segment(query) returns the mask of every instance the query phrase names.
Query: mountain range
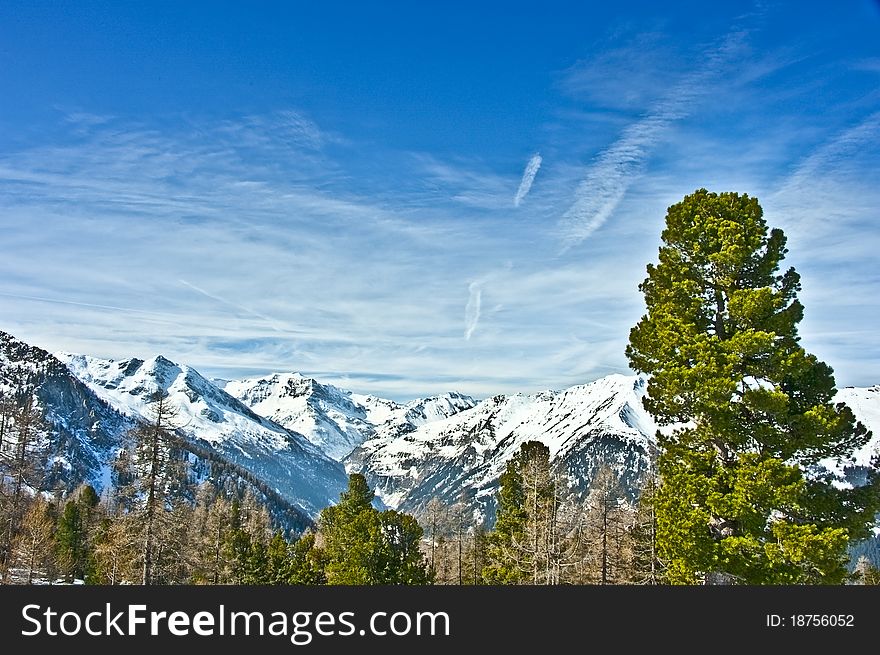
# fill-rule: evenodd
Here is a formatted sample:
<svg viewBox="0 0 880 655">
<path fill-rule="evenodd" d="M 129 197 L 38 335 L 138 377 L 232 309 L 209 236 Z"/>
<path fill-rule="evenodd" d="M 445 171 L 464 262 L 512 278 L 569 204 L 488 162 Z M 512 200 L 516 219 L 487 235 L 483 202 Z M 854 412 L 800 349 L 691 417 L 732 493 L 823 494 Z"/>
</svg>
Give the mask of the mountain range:
<svg viewBox="0 0 880 655">
<path fill-rule="evenodd" d="M 346 487 L 348 473 L 363 472 L 382 505 L 420 516 L 433 497 L 450 504 L 462 501 L 474 516 L 492 521 L 498 480 L 507 462 L 526 440 L 539 440 L 549 447 L 553 469 L 567 478 L 575 495 L 585 495 L 600 468 L 609 467 L 626 494 L 634 496 L 655 455 L 657 425 L 641 405 L 647 384 L 642 376 L 611 375 L 587 384 L 530 394 L 498 395 L 479 400 L 454 392 L 402 403 L 352 392 L 291 372 L 238 380 L 208 380 L 191 367 L 165 358 L 111 360 L 70 353 L 51 354 L 0 332 L 0 388 L 8 391 L 25 379 L 52 428 L 45 464 L 49 483 L 70 487 L 87 480 L 100 491 L 110 483 L 109 467 L 128 430 L 149 416 L 149 398 L 157 389 L 165 390 L 177 410 L 176 425 L 195 458 L 221 462 L 299 514 L 303 524 L 312 519 Z M 834 472 L 854 480 L 880 451 L 880 387 L 840 389 L 836 400 L 847 403 L 876 436 L 845 466 Z"/>
</svg>

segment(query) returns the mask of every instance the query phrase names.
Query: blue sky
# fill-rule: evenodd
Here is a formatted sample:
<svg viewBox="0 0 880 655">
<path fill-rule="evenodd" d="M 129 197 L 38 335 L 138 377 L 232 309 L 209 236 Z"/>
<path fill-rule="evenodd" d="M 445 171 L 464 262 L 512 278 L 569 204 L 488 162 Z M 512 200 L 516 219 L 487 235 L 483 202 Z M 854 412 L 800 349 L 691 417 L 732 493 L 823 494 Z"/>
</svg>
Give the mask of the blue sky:
<svg viewBox="0 0 880 655">
<path fill-rule="evenodd" d="M 839 386 L 880 384 L 880 280 L 875 254 L 880 252 L 880 5 L 876 2 L 651 3 L 528 2 L 46 3 L 12 1 L 0 4 L 0 328 L 43 348 L 115 358 L 163 354 L 211 376 L 230 377 L 294 370 L 359 391 L 403 400 L 452 389 L 478 396 L 565 387 L 629 369 L 623 353 L 630 329 L 645 310 L 637 286 L 656 255 L 666 207 L 699 188 L 756 195 L 770 225 L 789 235 L 789 264 L 803 276 L 802 344 L 834 368 Z"/>
</svg>

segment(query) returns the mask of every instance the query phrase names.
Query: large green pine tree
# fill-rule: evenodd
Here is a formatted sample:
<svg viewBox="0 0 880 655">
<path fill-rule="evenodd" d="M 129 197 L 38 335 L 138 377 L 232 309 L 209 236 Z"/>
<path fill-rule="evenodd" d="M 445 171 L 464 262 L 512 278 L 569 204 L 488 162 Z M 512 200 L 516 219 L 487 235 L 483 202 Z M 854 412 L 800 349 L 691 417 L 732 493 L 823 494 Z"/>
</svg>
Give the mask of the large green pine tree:
<svg viewBox="0 0 880 655">
<path fill-rule="evenodd" d="M 657 553 L 663 561 L 668 582 L 686 584 L 717 581 L 752 584 L 841 583 L 846 577 L 848 545 L 865 537 L 878 509 L 878 484 L 875 476 L 864 486 L 842 489 L 817 470 L 822 459 L 841 460 L 866 443 L 870 435 L 845 406 L 834 404 L 835 384 L 831 368 L 801 348 L 797 328 L 804 311 L 797 297 L 801 282 L 793 267 L 780 274 L 779 266 L 786 253 L 786 239 L 781 229 L 768 230 L 758 200 L 742 193 L 711 193 L 702 188 L 668 209 L 658 264 L 647 266 L 647 277 L 640 286 L 648 311 L 632 330 L 626 353 L 633 369 L 650 374 L 646 407 L 661 424 L 683 424 L 660 439 L 658 470 L 662 482 L 653 499 L 657 523 Z"/>
<path fill-rule="evenodd" d="M 412 516 L 391 510 L 379 511 L 372 506 L 374 495 L 362 474 L 350 474 L 348 489 L 342 493 L 339 504 L 323 509 L 318 521 L 321 546 L 327 584 L 355 585 L 398 584 L 427 584 L 433 581 L 428 563 L 419 546 L 423 530 Z"/>
</svg>

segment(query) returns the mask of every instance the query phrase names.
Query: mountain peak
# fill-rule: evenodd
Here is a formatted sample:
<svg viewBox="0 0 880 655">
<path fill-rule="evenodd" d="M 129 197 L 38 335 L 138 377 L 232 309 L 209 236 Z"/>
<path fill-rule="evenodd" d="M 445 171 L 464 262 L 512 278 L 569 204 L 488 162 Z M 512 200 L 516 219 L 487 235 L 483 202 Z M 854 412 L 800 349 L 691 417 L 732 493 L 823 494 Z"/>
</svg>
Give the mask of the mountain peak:
<svg viewBox="0 0 880 655">
<path fill-rule="evenodd" d="M 106 360 L 68 353 L 61 355 L 71 372 L 86 384 L 104 401 L 130 417 L 148 417 L 153 393 L 160 389 L 168 392 L 171 403 L 176 407 L 182 431 L 257 475 L 313 516 L 323 507 L 336 501 L 345 484 L 345 475 L 342 467 L 300 434 L 256 413 L 245 404 L 210 382 L 193 368 L 178 364 L 161 355 L 145 360 Z"/>
<path fill-rule="evenodd" d="M 282 425 L 305 435 L 332 458 L 341 460 L 360 444 L 374 436 L 378 426 L 391 422 L 399 432 L 411 431 L 417 425 L 445 418 L 475 405 L 477 401 L 457 392 L 449 392 L 428 398 L 414 400 L 402 406 L 396 402 L 371 396 L 359 395 L 296 373 L 274 373 L 266 376 L 227 382 L 224 388 L 256 412 Z"/>
</svg>

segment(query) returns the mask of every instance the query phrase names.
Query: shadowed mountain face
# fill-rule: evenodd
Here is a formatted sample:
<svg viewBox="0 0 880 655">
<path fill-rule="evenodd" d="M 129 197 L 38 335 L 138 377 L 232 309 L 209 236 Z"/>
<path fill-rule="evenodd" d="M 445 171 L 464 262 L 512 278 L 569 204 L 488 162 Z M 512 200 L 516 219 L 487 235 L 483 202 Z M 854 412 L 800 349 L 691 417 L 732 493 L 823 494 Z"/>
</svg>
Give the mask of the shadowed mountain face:
<svg viewBox="0 0 880 655">
<path fill-rule="evenodd" d="M 111 486 L 111 465 L 124 443 L 128 432 L 148 417 L 149 397 L 158 389 L 167 390 L 178 412 L 177 423 L 193 481 L 203 478 L 209 469 L 220 467 L 225 476 L 245 481 L 265 496 L 275 512 L 294 528 L 303 528 L 346 487 L 347 477 L 341 465 L 325 456 L 305 438 L 263 418 L 206 381 L 197 372 L 159 357 L 148 361 L 128 360 L 117 362 L 64 354 L 53 355 L 0 331 L 0 396 L 19 402 L 29 396 L 44 419 L 31 449 L 41 465 L 42 479 L 33 483 L 42 491 L 69 491 L 85 481 L 100 493 Z M 8 438 L 3 448 L 13 447 Z"/>
<path fill-rule="evenodd" d="M 42 436 L 34 446 L 45 472 L 45 479 L 40 483 L 43 489 L 71 490 L 83 482 L 88 482 L 100 491 L 109 484 L 109 462 L 113 459 L 126 432 L 136 424 L 135 420 L 122 414 L 103 401 L 86 385 L 70 372 L 64 364 L 47 352 L 17 340 L 10 335 L 0 332 L 0 388 L 5 396 L 20 400 L 26 396 L 32 397 L 37 408 L 45 413 L 45 429 L 39 430 Z"/>
<path fill-rule="evenodd" d="M 250 472 L 268 486 L 313 517 L 324 507 L 336 501 L 348 482 L 341 465 L 328 457 L 305 437 L 257 414 L 241 402 L 207 380 L 192 368 L 174 363 L 160 356 L 144 361 L 136 359 L 118 361 L 97 359 L 80 355 L 59 354 L 72 373 L 81 380 L 100 398 L 127 416 L 147 418 L 150 395 L 159 389 L 168 392 L 170 403 L 178 411 L 175 420 L 181 433 Z"/>
</svg>

